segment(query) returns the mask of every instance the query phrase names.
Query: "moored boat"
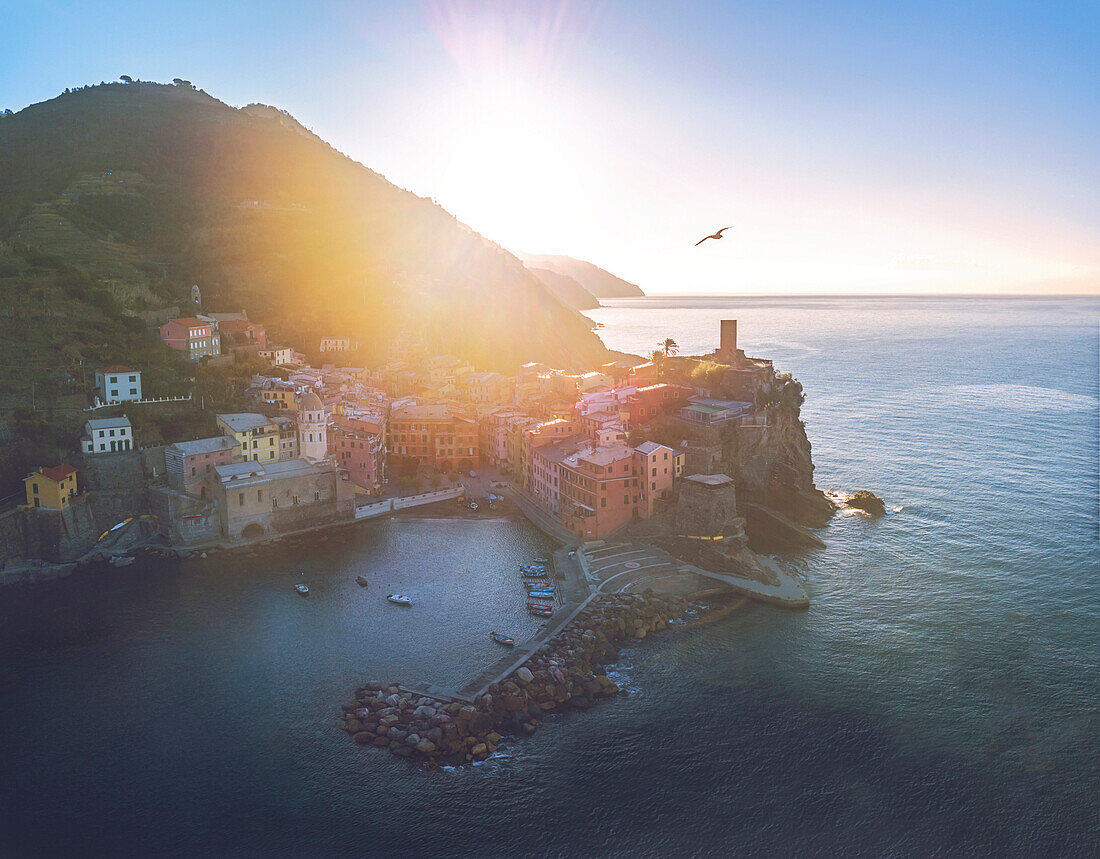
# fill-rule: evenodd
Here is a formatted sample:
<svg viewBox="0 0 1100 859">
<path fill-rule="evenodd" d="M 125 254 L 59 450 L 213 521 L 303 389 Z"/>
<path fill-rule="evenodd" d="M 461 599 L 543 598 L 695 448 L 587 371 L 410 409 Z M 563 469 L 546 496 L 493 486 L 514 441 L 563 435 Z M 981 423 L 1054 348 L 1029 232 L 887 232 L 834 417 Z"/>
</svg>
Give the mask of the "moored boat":
<svg viewBox="0 0 1100 859">
<path fill-rule="evenodd" d="M 408 606 L 412 606 L 412 600 L 407 596 L 399 594 L 390 594 L 385 598 L 390 602 L 397 605 Z"/>
<path fill-rule="evenodd" d="M 491 639 L 496 642 L 506 646 L 511 647 L 515 645 L 514 639 L 508 636 L 495 632 L 491 632 L 490 635 Z"/>
<path fill-rule="evenodd" d="M 304 595 L 308 595 L 310 589 L 304 584 L 295 584 L 294 588 L 299 594 Z"/>
</svg>

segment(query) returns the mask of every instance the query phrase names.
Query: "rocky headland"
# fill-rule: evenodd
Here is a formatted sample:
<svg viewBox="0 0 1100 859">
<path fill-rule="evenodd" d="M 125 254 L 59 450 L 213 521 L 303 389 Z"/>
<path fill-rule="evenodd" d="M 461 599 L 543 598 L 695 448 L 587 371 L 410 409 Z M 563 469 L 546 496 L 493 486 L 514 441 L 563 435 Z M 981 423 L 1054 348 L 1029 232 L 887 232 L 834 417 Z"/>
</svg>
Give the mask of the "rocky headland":
<svg viewBox="0 0 1100 859">
<path fill-rule="evenodd" d="M 605 667 L 617 661 L 620 646 L 666 628 L 683 615 L 689 604 L 684 597 L 651 593 L 603 595 L 592 600 L 571 623 L 503 681 L 494 684 L 470 703 L 438 700 L 402 690 L 399 685 L 372 681 L 356 690 L 354 702 L 344 705 L 340 727 L 359 744 L 383 748 L 400 757 L 438 763 L 462 764 L 486 759 L 506 736 L 527 736 L 535 733 L 547 713 L 589 709 L 600 700 L 619 693 L 618 685 L 606 675 Z"/>
</svg>

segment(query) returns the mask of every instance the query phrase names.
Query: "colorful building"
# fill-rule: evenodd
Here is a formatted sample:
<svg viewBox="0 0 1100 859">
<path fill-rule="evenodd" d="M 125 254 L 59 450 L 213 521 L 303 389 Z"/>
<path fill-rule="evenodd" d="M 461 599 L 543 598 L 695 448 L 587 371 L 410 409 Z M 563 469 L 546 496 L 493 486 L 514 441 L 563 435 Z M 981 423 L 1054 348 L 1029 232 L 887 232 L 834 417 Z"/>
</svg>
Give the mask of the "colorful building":
<svg viewBox="0 0 1100 859">
<path fill-rule="evenodd" d="M 328 417 L 320 398 L 314 391 L 308 391 L 302 399 L 297 413 L 298 429 L 298 447 L 300 457 L 315 463 L 325 458 L 328 453 L 328 438 L 327 433 Z"/>
<path fill-rule="evenodd" d="M 353 484 L 373 494 L 381 493 L 383 486 L 383 475 L 385 447 L 383 434 L 376 424 L 341 415 L 335 419 L 333 452 L 337 466 Z"/>
<path fill-rule="evenodd" d="M 170 348 L 183 353 L 189 360 L 198 360 L 203 357 L 219 355 L 221 351 L 220 344 L 220 335 L 217 330 L 217 323 L 211 320 L 194 317 L 171 318 L 159 328 L 160 340 Z"/>
<path fill-rule="evenodd" d="M 170 488 L 206 499 L 210 493 L 215 466 L 230 464 L 238 447 L 234 440 L 226 436 L 218 436 L 210 438 L 176 443 L 165 447 L 165 461 Z"/>
<path fill-rule="evenodd" d="M 639 478 L 640 488 L 638 506 L 638 517 L 642 519 L 650 518 L 654 513 L 659 501 L 667 497 L 671 491 L 676 475 L 676 454 L 673 449 L 652 441 L 648 441 L 635 448 L 636 471 Z"/>
<path fill-rule="evenodd" d="M 271 346 L 261 348 L 257 353 L 259 357 L 269 361 L 274 366 L 295 364 L 295 354 L 293 349 L 289 347 L 281 347 Z"/>
<path fill-rule="evenodd" d="M 390 454 L 415 461 L 420 465 L 443 471 L 457 470 L 463 472 L 476 468 L 479 461 L 479 444 L 477 422 L 447 404 L 426 405 L 407 405 L 395 407 L 391 412 L 388 430 L 389 439 L 388 446 Z"/>
<path fill-rule="evenodd" d="M 640 387 L 625 401 L 624 406 L 628 413 L 628 420 L 631 427 L 643 426 L 661 415 L 675 410 L 685 403 L 694 393 L 693 389 L 685 386 L 663 383 Z"/>
<path fill-rule="evenodd" d="M 218 323 L 222 339 L 229 345 L 257 345 L 262 349 L 267 349 L 268 339 L 263 325 L 249 321 L 245 318 L 231 318 Z"/>
<path fill-rule="evenodd" d="M 24 479 L 27 506 L 41 509 L 60 510 L 67 509 L 77 494 L 77 470 L 66 463 L 51 467 L 42 467 Z"/>
<path fill-rule="evenodd" d="M 233 457 L 234 461 L 272 462 L 280 460 L 280 434 L 278 425 L 272 419 L 258 413 L 232 413 L 216 415 L 217 424 L 224 434 L 234 439 L 236 446 Z"/>
<path fill-rule="evenodd" d="M 602 539 L 634 519 L 640 490 L 635 472 L 635 452 L 625 444 L 590 448 L 565 457 L 559 465 L 560 479 L 559 501 L 561 522 L 568 531 L 583 540 Z"/>
</svg>

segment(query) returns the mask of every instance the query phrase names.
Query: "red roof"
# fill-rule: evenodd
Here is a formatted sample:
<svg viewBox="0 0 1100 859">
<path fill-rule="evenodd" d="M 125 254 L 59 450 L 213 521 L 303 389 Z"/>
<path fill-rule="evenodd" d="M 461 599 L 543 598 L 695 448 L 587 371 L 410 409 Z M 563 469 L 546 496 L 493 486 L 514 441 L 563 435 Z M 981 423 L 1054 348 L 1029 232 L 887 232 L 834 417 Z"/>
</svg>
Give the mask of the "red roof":
<svg viewBox="0 0 1100 859">
<path fill-rule="evenodd" d="M 49 467 L 42 467 L 38 470 L 42 475 L 55 482 L 59 482 L 69 475 L 76 473 L 76 469 L 68 464 L 60 464 L 60 465 Z"/>
<path fill-rule="evenodd" d="M 236 329 L 244 330 L 262 327 L 255 323 L 246 320 L 232 319 L 220 323 L 220 329 L 238 330 Z"/>
<path fill-rule="evenodd" d="M 102 368 L 101 373 L 129 373 L 134 371 L 132 369 L 124 365 L 117 364 L 113 364 Z"/>
<path fill-rule="evenodd" d="M 173 318 L 168 320 L 169 323 L 175 323 L 180 325 L 189 327 L 200 326 L 211 326 L 210 322 L 194 317 L 180 317 L 178 318 Z"/>
</svg>

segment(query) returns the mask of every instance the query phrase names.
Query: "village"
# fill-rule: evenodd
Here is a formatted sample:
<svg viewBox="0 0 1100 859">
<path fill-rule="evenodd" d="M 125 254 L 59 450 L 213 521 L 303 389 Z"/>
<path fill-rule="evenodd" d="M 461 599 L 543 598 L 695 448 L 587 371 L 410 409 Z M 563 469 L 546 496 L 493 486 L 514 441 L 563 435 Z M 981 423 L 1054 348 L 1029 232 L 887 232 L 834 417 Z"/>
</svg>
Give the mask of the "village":
<svg viewBox="0 0 1100 859">
<path fill-rule="evenodd" d="M 109 415 L 115 407 L 159 403 L 142 397 L 142 368 L 110 364 L 96 371 L 96 396 L 74 461 L 44 464 L 25 478 L 26 514 L 54 519 L 42 532 L 56 536 L 54 543 L 39 538 L 41 564 L 62 565 L 90 558 L 124 564 L 133 549 L 151 546 L 180 553 L 246 544 L 445 501 L 471 510 L 496 508 L 505 490 L 537 509 L 542 529 L 577 542 L 605 539 L 669 511 L 686 483 L 725 493 L 733 510 L 737 493 L 731 478 L 717 472 L 715 445 L 719 433 L 767 428 L 777 378 L 769 360 L 747 358 L 737 346 L 737 321 L 721 321 L 719 347 L 706 358 L 740 389 L 739 399 L 719 399 L 710 385 L 684 384 L 685 372 L 672 373 L 676 357 L 671 339 L 648 360 L 621 359 L 584 372 L 568 372 L 532 362 L 512 375 L 483 371 L 452 355 L 436 354 L 423 342 L 395 343 L 386 362 L 375 368 L 345 366 L 356 345 L 350 337 L 325 337 L 316 345 L 324 365 L 309 367 L 302 352 L 269 342 L 264 326 L 240 312 L 169 318 L 159 329 L 160 342 L 196 363 L 239 349 L 265 360 L 270 369 L 253 375 L 245 393 L 249 410 L 215 414 L 216 433 L 172 444 L 143 446 L 126 414 Z M 680 514 L 678 528 L 707 539 L 724 539 L 722 523 L 684 523 Z"/>
</svg>

